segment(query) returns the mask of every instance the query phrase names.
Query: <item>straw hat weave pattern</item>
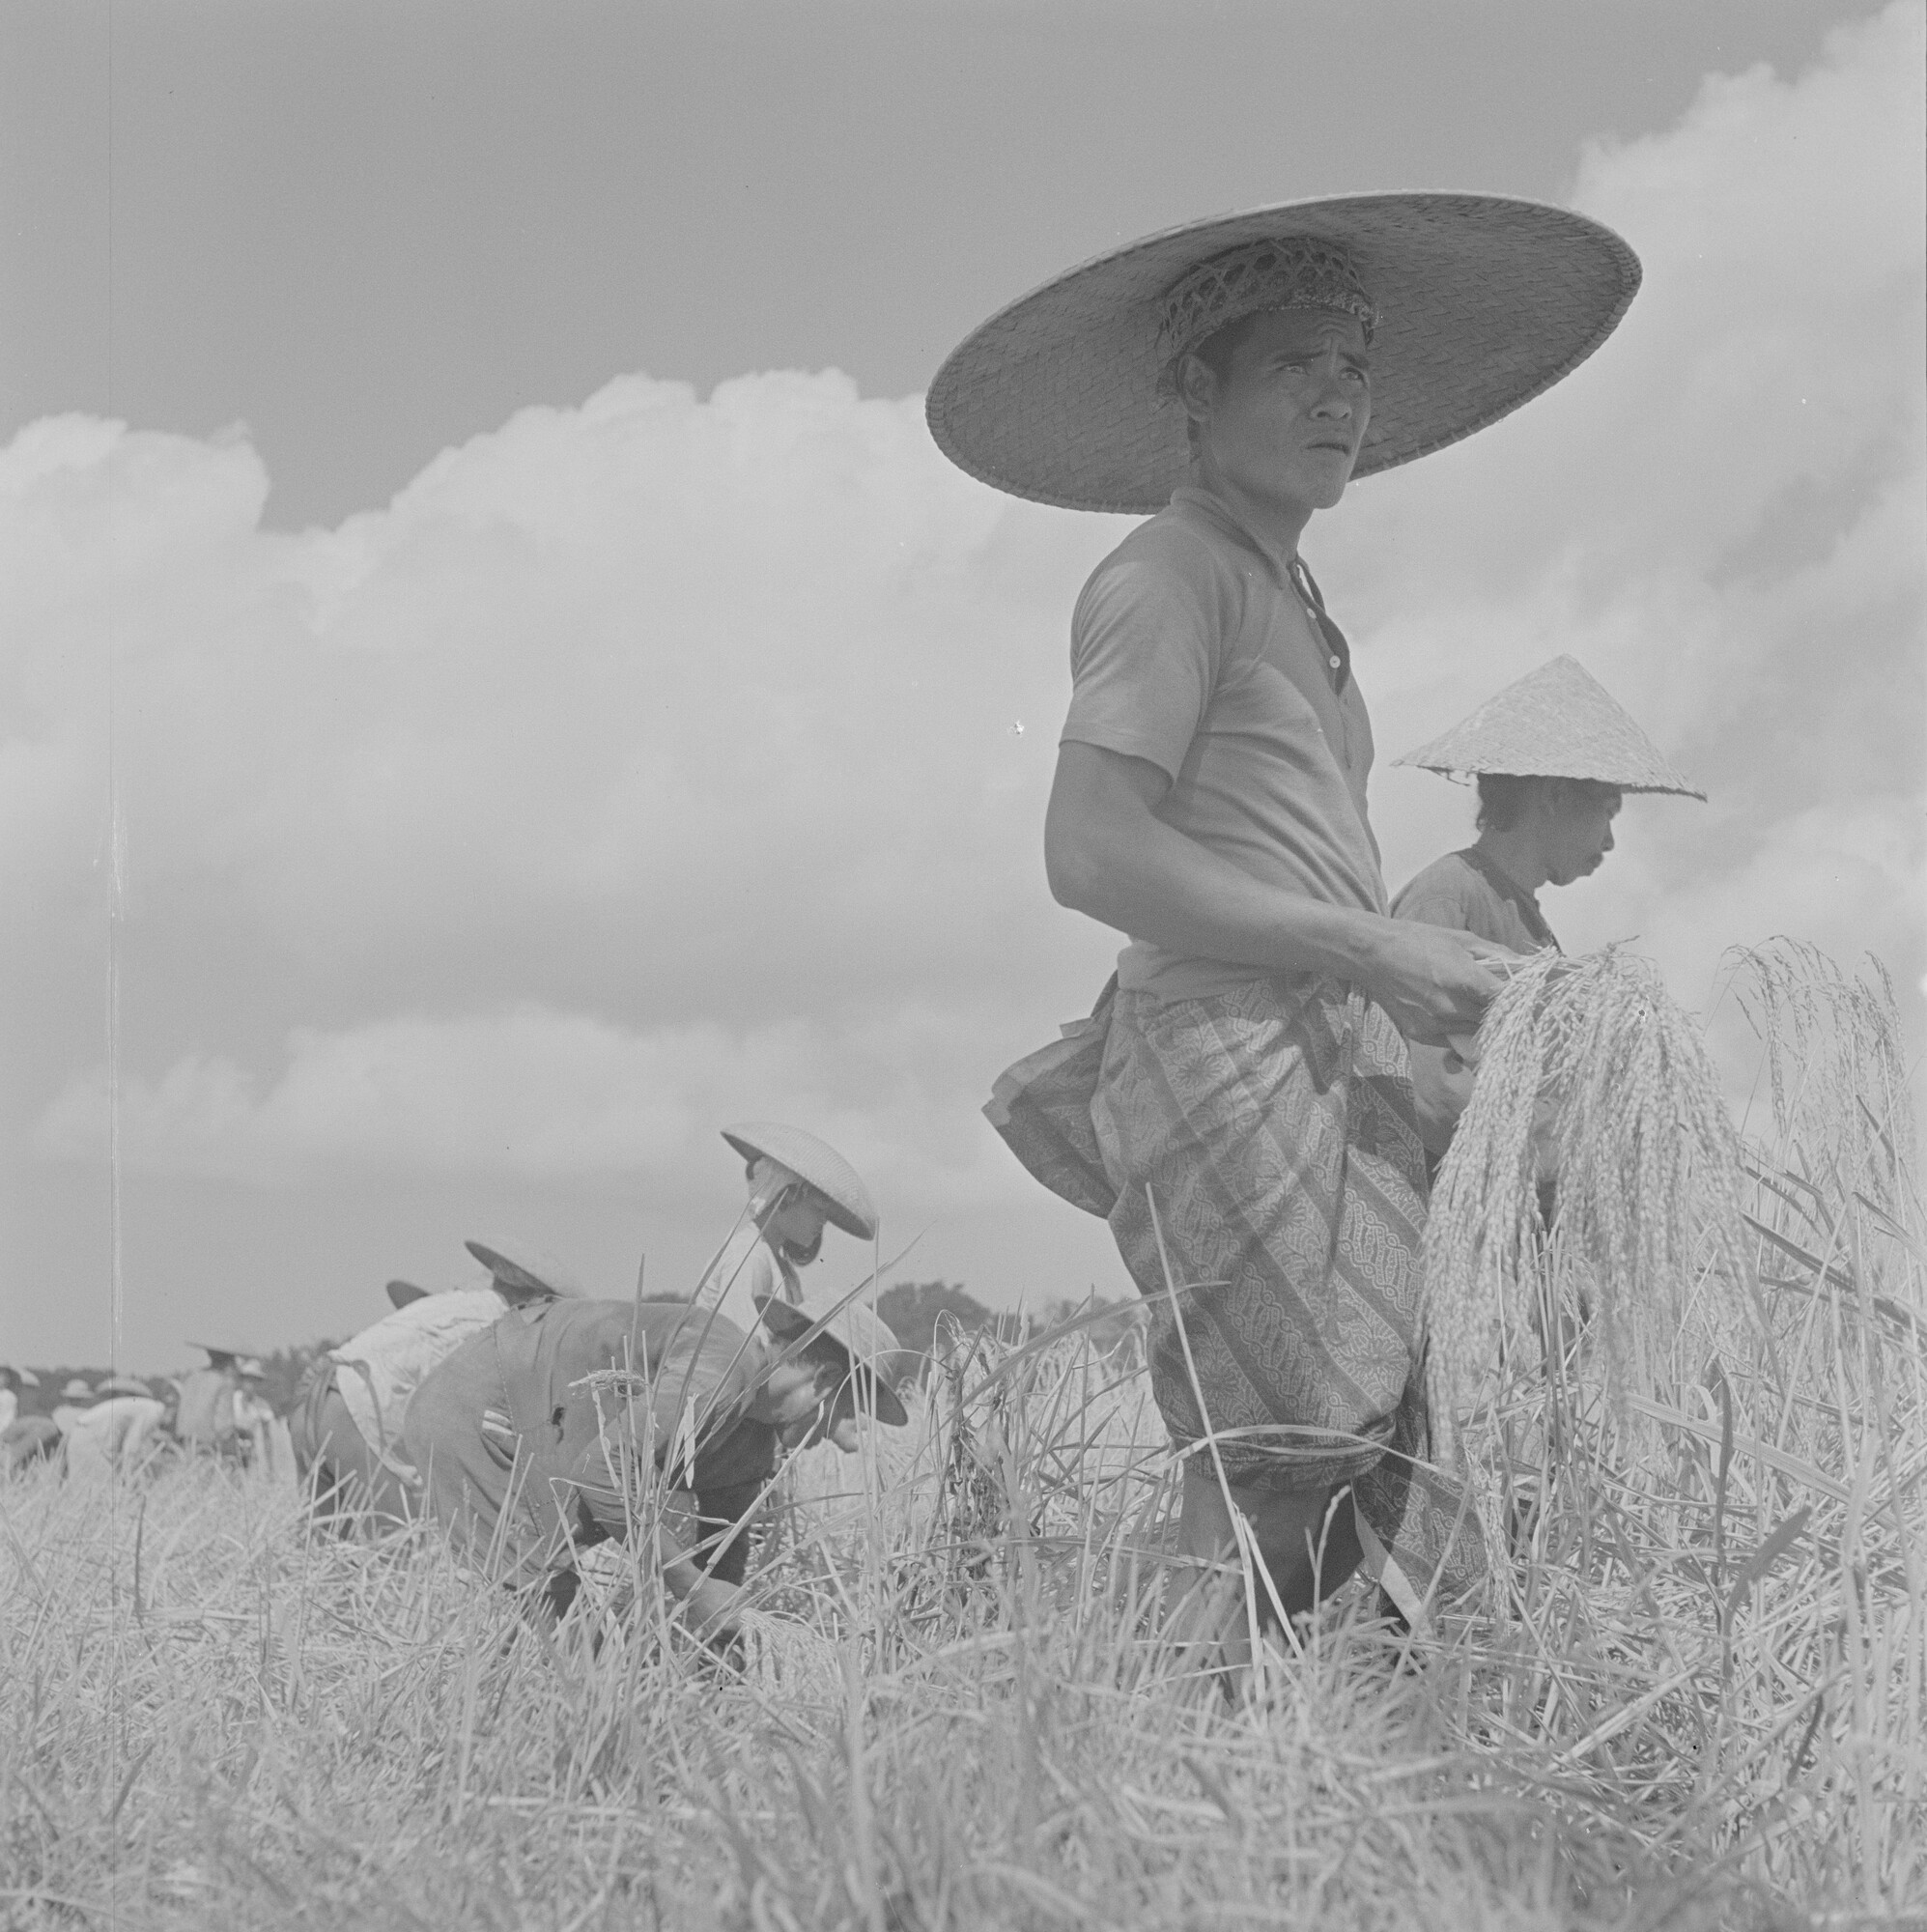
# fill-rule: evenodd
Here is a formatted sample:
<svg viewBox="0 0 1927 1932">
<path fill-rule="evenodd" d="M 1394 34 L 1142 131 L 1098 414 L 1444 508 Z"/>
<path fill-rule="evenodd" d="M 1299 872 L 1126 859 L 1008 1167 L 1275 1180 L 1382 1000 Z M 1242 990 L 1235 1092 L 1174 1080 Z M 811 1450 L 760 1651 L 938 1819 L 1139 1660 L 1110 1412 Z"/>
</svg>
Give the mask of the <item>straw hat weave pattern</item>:
<svg viewBox="0 0 1927 1932">
<path fill-rule="evenodd" d="M 1573 657 L 1562 654 L 1508 687 L 1441 736 L 1392 762 L 1447 773 L 1554 777 L 1593 781 L 1625 792 L 1673 793 L 1705 800 L 1705 796 L 1669 763 L 1632 719 Z"/>
<path fill-rule="evenodd" d="M 980 325 L 947 359 L 929 389 L 925 415 L 937 444 L 968 473 L 1016 496 L 1079 509 L 1143 514 L 1160 511 L 1190 469 L 1185 412 L 1158 394 L 1173 354 L 1172 306 L 1188 278 L 1222 255 L 1262 244 L 1329 244 L 1374 311 L 1372 420 L 1353 474 L 1364 477 L 1437 450 L 1498 419 L 1568 375 L 1607 337 L 1638 289 L 1638 258 L 1617 235 L 1585 217 L 1543 204 L 1478 194 L 1388 192 L 1285 204 L 1184 225 L 1098 257 L 1038 288 Z M 1319 301 L 1351 312 L 1349 300 Z"/>
</svg>

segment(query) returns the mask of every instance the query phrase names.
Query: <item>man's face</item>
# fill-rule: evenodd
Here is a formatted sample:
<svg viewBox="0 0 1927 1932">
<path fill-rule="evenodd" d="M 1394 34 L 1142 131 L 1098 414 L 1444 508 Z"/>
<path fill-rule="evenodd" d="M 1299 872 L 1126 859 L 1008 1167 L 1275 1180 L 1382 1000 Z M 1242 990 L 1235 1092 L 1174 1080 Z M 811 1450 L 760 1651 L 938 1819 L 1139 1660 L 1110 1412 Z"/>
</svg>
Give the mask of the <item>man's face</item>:
<svg viewBox="0 0 1927 1932">
<path fill-rule="evenodd" d="M 1251 497 L 1303 514 L 1338 503 L 1362 447 L 1371 409 L 1370 360 L 1361 325 L 1351 318 L 1311 309 L 1261 313 L 1251 322 L 1233 353 L 1228 381 L 1218 382 L 1201 361 L 1189 364 L 1185 401 L 1199 426 L 1201 462 Z"/>
<path fill-rule="evenodd" d="M 1564 886 L 1595 872 L 1615 844 L 1611 824 L 1622 807 L 1619 792 L 1590 785 L 1555 784 L 1549 795 L 1544 851 L 1549 885 Z"/>
<path fill-rule="evenodd" d="M 747 1410 L 752 1418 L 772 1424 L 787 1438 L 789 1432 L 811 1425 L 838 1377 L 829 1365 L 808 1355 L 780 1363 L 767 1372 Z"/>
</svg>

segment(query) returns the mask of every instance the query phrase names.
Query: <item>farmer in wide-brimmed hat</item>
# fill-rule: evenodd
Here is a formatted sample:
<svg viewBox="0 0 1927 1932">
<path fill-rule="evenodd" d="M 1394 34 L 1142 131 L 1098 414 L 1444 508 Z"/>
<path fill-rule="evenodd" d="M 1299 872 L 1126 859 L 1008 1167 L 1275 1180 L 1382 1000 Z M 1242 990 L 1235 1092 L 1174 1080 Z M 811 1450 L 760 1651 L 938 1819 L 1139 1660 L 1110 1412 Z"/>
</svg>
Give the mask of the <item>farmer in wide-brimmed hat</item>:
<svg viewBox="0 0 1927 1932">
<path fill-rule="evenodd" d="M 760 1304 L 769 1297 L 796 1305 L 805 1297 L 800 1271 L 817 1261 L 827 1226 L 834 1226 L 864 1242 L 877 1237 L 877 1211 L 866 1185 L 847 1160 L 828 1143 L 805 1129 L 775 1122 L 751 1122 L 723 1129 L 723 1138 L 745 1162 L 748 1202 L 735 1230 L 708 1268 L 694 1297 L 698 1305 L 717 1310 L 745 1331 L 756 1327 Z"/>
<path fill-rule="evenodd" d="M 425 1473 L 430 1508 L 465 1550 L 549 1617 L 566 1612 L 579 1585 L 575 1552 L 609 1537 L 631 1534 L 638 1472 L 650 1465 L 662 1471 L 673 1502 L 657 1528 L 655 1550 L 667 1587 L 705 1633 L 733 1628 L 748 1548 L 742 1528 L 775 1472 L 778 1445 L 798 1446 L 836 1421 L 838 1407 L 868 1408 L 883 1422 L 900 1424 L 906 1415 L 887 1378 L 899 1359 L 893 1335 L 849 1309 L 813 1316 L 773 1296 L 767 1308 L 788 1339 L 771 1344 L 712 1310 L 681 1302 L 550 1301 L 519 1310 L 456 1350 L 424 1379 L 409 1406 L 404 1434 L 409 1460 Z"/>
<path fill-rule="evenodd" d="M 399 1280 L 386 1284 L 393 1312 L 311 1363 L 298 1391 L 290 1428 L 297 1468 L 324 1518 L 345 1521 L 353 1511 L 367 1510 L 378 1525 L 405 1520 L 419 1505 L 419 1478 L 402 1447 L 405 1411 L 414 1391 L 431 1371 L 471 1336 L 493 1325 L 510 1309 L 558 1297 L 581 1297 L 582 1288 L 566 1266 L 524 1242 L 504 1240 L 494 1246 L 471 1240 L 464 1245 L 490 1271 L 486 1280 L 433 1294 Z"/>
<path fill-rule="evenodd" d="M 1473 776 L 1477 783 L 1477 839 L 1427 866 L 1394 896 L 1396 918 L 1468 932 L 1521 953 L 1559 946 L 1536 896 L 1543 886 L 1564 887 L 1595 872 L 1615 844 L 1612 826 L 1627 793 L 1658 793 L 1705 798 L 1674 768 L 1636 724 L 1575 659 L 1562 654 L 1503 690 L 1449 731 L 1393 761 L 1451 775 Z M 1473 1086 L 1473 1068 L 1454 1046 L 1414 1042 L 1409 1052 L 1422 1135 L 1434 1163 L 1445 1151 Z"/>
<path fill-rule="evenodd" d="M 1433 1041 L 1473 1026 L 1501 982 L 1486 941 L 1393 921 L 1365 805 L 1373 734 L 1348 645 L 1298 552 L 1311 516 L 1338 504 L 1349 480 L 1420 457 L 1488 424 L 1559 380 L 1603 341 L 1635 293 L 1638 264 L 1618 237 L 1566 211 L 1478 195 L 1379 194 L 1294 204 L 1187 225 L 1096 259 L 1004 310 L 964 342 L 935 378 L 927 408 L 933 436 L 966 470 L 1014 494 L 1073 507 L 1150 513 L 1087 582 L 1072 620 L 1072 696 L 1046 824 L 1046 867 L 1057 898 L 1130 937 L 1091 1021 L 1005 1075 L 988 1111 L 1016 1152 L 1048 1185 L 1110 1222 L 1130 1273 L 1155 1307 L 1150 1374 L 1162 1415 L 1185 1457 L 1180 1544 L 1198 1581 L 1220 1568 L 1244 1516 L 1283 1609 L 1299 1611 L 1368 1553 L 1400 1606 L 1416 1614 L 1432 1580 L 1464 1581 L 1483 1560 L 1454 1488 L 1415 1464 L 1428 1443 L 1418 1357 L 1426 1180 L 1402 1034 Z M 1234 1659 L 1248 1625 L 1208 1588 L 1182 1614 Z"/>
</svg>

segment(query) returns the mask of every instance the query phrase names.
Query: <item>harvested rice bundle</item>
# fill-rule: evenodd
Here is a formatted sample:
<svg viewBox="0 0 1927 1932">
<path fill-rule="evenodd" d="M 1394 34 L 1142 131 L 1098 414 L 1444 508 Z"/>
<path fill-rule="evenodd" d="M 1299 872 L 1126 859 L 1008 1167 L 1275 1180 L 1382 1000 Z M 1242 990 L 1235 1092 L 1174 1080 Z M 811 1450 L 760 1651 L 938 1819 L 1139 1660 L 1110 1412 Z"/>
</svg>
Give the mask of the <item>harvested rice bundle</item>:
<svg viewBox="0 0 1927 1932">
<path fill-rule="evenodd" d="M 1429 1305 L 1428 1388 L 1438 1455 L 1455 1456 L 1459 1419 L 1502 1356 L 1519 1361 L 1540 1351 L 1528 1326 L 1538 1307 L 1588 1308 L 1605 1384 L 1615 1400 L 1653 1390 L 1684 1324 L 1699 1261 L 1713 1263 L 1709 1283 L 1737 1291 L 1750 1315 L 1754 1291 L 1742 1236 L 1739 1143 L 1695 1022 L 1668 997 L 1652 964 L 1615 946 L 1580 958 L 1544 952 L 1517 970 L 1488 1011 L 1479 1037 L 1477 1083 L 1434 1186 L 1425 1243 Z M 1558 1154 L 1557 1238 L 1540 1223 L 1534 1125 L 1548 1123 Z"/>
</svg>

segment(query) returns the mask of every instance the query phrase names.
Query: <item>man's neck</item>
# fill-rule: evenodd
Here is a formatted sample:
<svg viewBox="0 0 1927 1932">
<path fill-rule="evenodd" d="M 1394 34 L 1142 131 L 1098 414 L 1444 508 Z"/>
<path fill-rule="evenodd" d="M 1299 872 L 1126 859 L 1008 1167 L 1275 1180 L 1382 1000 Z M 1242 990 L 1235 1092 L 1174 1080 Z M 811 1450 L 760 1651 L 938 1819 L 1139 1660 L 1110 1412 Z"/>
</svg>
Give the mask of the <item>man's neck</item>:
<svg viewBox="0 0 1927 1932">
<path fill-rule="evenodd" d="M 1547 882 L 1548 870 L 1539 851 L 1537 839 L 1520 827 L 1501 831 L 1488 828 L 1480 833 L 1475 848 L 1516 884 L 1529 895 L 1533 895 Z"/>
<path fill-rule="evenodd" d="M 1229 480 L 1204 452 L 1192 465 L 1192 483 L 1220 501 L 1236 521 L 1269 554 L 1282 574 L 1296 555 L 1301 535 L 1312 515 L 1312 509 L 1252 495 Z"/>
</svg>

